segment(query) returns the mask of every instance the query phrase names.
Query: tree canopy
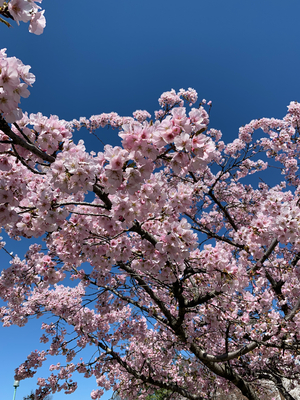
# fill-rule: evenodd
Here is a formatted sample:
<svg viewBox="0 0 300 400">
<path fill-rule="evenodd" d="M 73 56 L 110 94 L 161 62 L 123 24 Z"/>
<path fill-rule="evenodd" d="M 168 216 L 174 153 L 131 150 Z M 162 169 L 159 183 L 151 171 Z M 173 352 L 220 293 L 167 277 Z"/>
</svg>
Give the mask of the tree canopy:
<svg viewBox="0 0 300 400">
<path fill-rule="evenodd" d="M 293 399 L 292 386 L 299 383 L 300 269 L 299 150 L 300 104 L 291 101 L 284 119 L 264 118 L 254 120 L 240 128 L 238 137 L 231 143 L 224 142 L 220 131 L 209 126 L 210 103 L 200 102 L 194 89 L 164 92 L 159 99 L 160 108 L 153 119 L 147 111 L 137 109 L 132 117 L 120 116 L 114 112 L 70 121 L 61 120 L 57 117 L 23 113 L 19 107 L 20 98 L 29 96 L 28 86 L 35 82 L 30 68 L 14 57 L 8 58 L 4 48 L 0 53 L 0 218 L 2 227 L 12 239 L 43 238 L 45 248 L 39 244 L 31 245 L 23 259 L 13 256 L 9 267 L 1 272 L 0 296 L 7 303 L 0 310 L 3 326 L 25 326 L 29 317 L 51 315 L 52 322 L 42 322 L 42 342 L 49 345 L 48 350 L 34 351 L 16 371 L 16 379 L 20 380 L 33 376 L 48 356 L 65 356 L 65 364 L 52 364 L 50 377 L 38 378 L 37 400 L 61 390 L 72 394 L 76 389 L 76 372 L 87 377 L 95 376 L 97 386 L 91 394 L 92 399 L 100 398 L 104 390 L 113 389 L 123 399 L 149 399 L 153 393 L 170 393 L 170 399 L 210 400 L 217 389 L 225 393 L 236 390 L 250 400 L 262 399 L 268 384 L 285 399 Z M 0 1 L 0 14 L 5 18 L 29 23 L 31 33 L 40 34 L 45 26 L 45 19 L 37 0 L 12 0 L 8 2 Z M 101 151 L 87 151 L 82 139 L 77 144 L 73 139 L 74 130 L 87 129 L 93 133 L 103 127 L 118 128 L 121 146 L 105 145 Z M 91 357 L 79 360 L 76 353 L 90 344 Z"/>
</svg>

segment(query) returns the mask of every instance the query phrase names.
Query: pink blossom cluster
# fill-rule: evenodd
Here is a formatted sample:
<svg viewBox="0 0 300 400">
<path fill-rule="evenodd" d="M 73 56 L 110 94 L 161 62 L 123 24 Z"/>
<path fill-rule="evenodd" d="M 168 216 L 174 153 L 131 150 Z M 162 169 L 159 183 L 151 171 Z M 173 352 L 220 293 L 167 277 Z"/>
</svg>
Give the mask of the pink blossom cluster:
<svg viewBox="0 0 300 400">
<path fill-rule="evenodd" d="M 144 121 L 148 118 L 151 118 L 151 114 L 150 114 L 145 110 L 136 110 L 133 114 L 134 118 L 139 122 L 143 122 Z"/>
<path fill-rule="evenodd" d="M 172 107 L 175 105 L 183 106 L 185 99 L 189 104 L 190 106 L 196 103 L 198 98 L 198 94 L 197 93 L 194 89 L 190 88 L 187 89 L 189 90 L 180 89 L 178 93 L 173 89 L 171 91 L 165 92 L 162 94 L 158 101 L 161 107 Z"/>
<path fill-rule="evenodd" d="M 28 357 L 25 363 L 20 366 L 16 375 L 19 381 L 20 380 L 25 379 L 23 378 L 28 376 L 28 375 L 32 376 L 37 372 L 33 370 L 35 370 L 42 365 L 43 361 L 45 361 L 46 357 L 45 358 L 46 352 L 44 351 L 33 351 Z"/>
<path fill-rule="evenodd" d="M 68 142 L 72 135 L 70 131 L 67 127 L 67 121 L 61 120 L 55 115 L 51 115 L 49 118 L 44 116 L 40 113 L 27 115 L 29 114 L 25 113 L 22 118 L 18 123 L 21 128 L 29 135 L 30 139 L 36 143 L 42 151 L 46 152 L 51 154 L 58 150 L 60 145 L 65 142 Z M 21 134 L 14 128 L 13 128 L 16 134 Z M 33 130 L 31 132 L 28 126 L 32 126 Z"/>
<path fill-rule="evenodd" d="M 19 20 L 26 23 L 30 21 L 29 32 L 39 35 L 43 33 L 43 29 L 45 28 L 46 22 L 44 15 L 44 10 L 41 10 L 41 7 L 35 3 L 41 3 L 43 0 L 7 0 L 9 1 L 0 0 L 0 8 L 6 5 L 11 16 L 17 23 L 19 26 Z"/>
<path fill-rule="evenodd" d="M 175 222 L 162 227 L 164 232 L 167 230 L 168 234 L 164 234 L 160 237 L 160 241 L 156 244 L 156 248 L 161 254 L 167 253 L 169 258 L 174 261 L 184 260 L 188 255 L 192 249 L 194 249 L 197 245 L 197 235 L 191 230 L 191 226 L 186 219 L 182 219 L 179 224 Z M 180 266 L 183 268 L 183 265 Z"/>
<path fill-rule="evenodd" d="M 178 95 L 174 89 L 170 90 L 172 91 L 165 92 L 161 95 L 158 101 L 161 107 L 167 107 L 167 106 L 171 107 L 175 105 L 183 106 L 184 102 L 181 98 L 179 92 Z"/>
<path fill-rule="evenodd" d="M 96 182 L 96 178 L 102 170 L 104 159 L 101 153 L 96 157 L 94 157 L 86 152 L 84 144 L 81 139 L 77 145 L 72 142 L 67 142 L 63 152 L 59 152 L 54 163 L 51 166 L 51 171 L 49 171 L 53 187 L 58 188 L 63 193 L 76 193 L 80 191 L 92 190 L 92 186 Z"/>
<path fill-rule="evenodd" d="M 98 178 L 103 184 L 110 186 L 109 192 L 112 193 L 125 183 L 127 189 L 134 193 L 140 186 L 141 182 L 149 176 L 153 169 L 153 163 L 161 153 L 165 151 L 165 147 L 173 142 L 176 143 L 176 152 L 172 152 L 171 166 L 174 170 L 179 171 L 184 167 L 194 169 L 205 167 L 210 160 L 214 149 L 213 141 L 207 136 L 198 133 L 201 130 L 205 130 L 209 121 L 208 116 L 203 107 L 199 109 L 192 109 L 187 118 L 185 107 L 171 109 L 171 114 L 162 121 L 158 121 L 154 124 L 145 121 L 141 123 L 133 120 L 129 120 L 119 117 L 114 113 L 90 117 L 90 120 L 82 119 L 79 121 L 72 120 L 72 126 L 79 128 L 83 126 L 90 130 L 95 130 L 101 126 L 103 127 L 109 124 L 114 127 L 123 127 L 119 135 L 123 139 L 122 144 L 127 153 L 116 147 L 108 151 L 109 147 L 107 145 L 105 151 L 103 160 L 105 168 Z M 187 152 L 193 148 L 193 156 L 189 157 Z M 142 119 L 150 114 L 144 112 Z M 196 131 L 197 133 L 193 138 L 192 136 Z M 133 164 L 128 161 L 133 159 Z M 117 124 L 112 121 L 119 121 Z"/>
<path fill-rule="evenodd" d="M 114 112 L 110 113 L 103 113 L 99 115 L 93 115 L 88 119 L 84 117 L 80 118 L 80 120 L 73 119 L 69 124 L 71 128 L 81 129 L 83 126 L 91 132 L 99 128 L 103 128 L 107 126 L 111 126 L 113 128 L 121 128 L 123 124 L 133 121 L 133 117 L 120 117 L 117 113 Z"/>
<path fill-rule="evenodd" d="M 18 105 L 20 102 L 21 97 L 27 98 L 29 95 L 28 85 L 32 85 L 35 80 L 35 76 L 29 72 L 30 66 L 24 64 L 18 59 L 14 57 L 7 57 L 5 48 L 0 51 L 0 113 L 2 113 L 7 122 L 13 122 L 22 118 L 22 112 Z"/>
<path fill-rule="evenodd" d="M 179 92 L 180 96 L 189 103 L 190 107 L 191 106 L 197 102 L 198 96 L 198 95 L 195 89 L 191 88 L 188 88 L 188 90 L 180 89 Z"/>
</svg>

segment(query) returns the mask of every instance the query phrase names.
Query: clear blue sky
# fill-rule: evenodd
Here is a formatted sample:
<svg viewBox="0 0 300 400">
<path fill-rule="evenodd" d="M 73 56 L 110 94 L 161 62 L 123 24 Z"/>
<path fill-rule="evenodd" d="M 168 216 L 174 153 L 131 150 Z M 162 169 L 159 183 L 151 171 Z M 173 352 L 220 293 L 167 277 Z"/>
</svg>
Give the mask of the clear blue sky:
<svg viewBox="0 0 300 400">
<path fill-rule="evenodd" d="M 22 110 L 30 112 L 41 112 L 46 115 L 55 114 L 67 120 L 104 112 L 116 111 L 121 115 L 130 115 L 137 109 L 147 109 L 153 116 L 153 111 L 158 109 L 157 98 L 166 90 L 192 87 L 198 91 L 200 99 L 212 100 L 211 127 L 222 129 L 224 141 L 231 141 L 236 137 L 239 127 L 254 118 L 267 117 L 284 117 L 289 101 L 300 100 L 300 43 L 299 25 L 300 5 L 299 0 L 228 0 L 166 0 L 112 0 L 108 1 L 98 0 L 83 1 L 43 0 L 46 11 L 47 26 L 42 36 L 29 35 L 27 24 L 9 30 L 4 24 L 0 25 L 0 48 L 6 47 L 8 55 L 18 57 L 26 64 L 30 64 L 37 80 L 32 89 L 30 97 L 22 101 Z M 0 400 L 13 398 L 13 369 L 25 359 L 29 351 L 42 348 L 38 341 L 40 321 L 31 321 L 26 328 L 0 328 L 1 347 L 0 388 Z M 88 400 L 90 392 L 95 386 L 93 378 L 87 380 L 81 379 L 78 391 L 69 396 L 70 400 Z M 27 382 L 21 382 L 16 399 L 20 400 L 34 388 L 34 379 Z M 99 134 L 104 143 L 116 143 L 117 131 L 102 130 Z M 8 243 L 8 248 L 23 256 L 27 243 Z M 91 147 L 92 137 L 86 132 L 75 133 L 75 139 L 83 138 Z M 1 268 L 5 268 L 9 260 L 3 251 L 0 255 Z M 54 395 L 53 400 L 61 400 L 66 397 L 62 392 Z"/>
</svg>

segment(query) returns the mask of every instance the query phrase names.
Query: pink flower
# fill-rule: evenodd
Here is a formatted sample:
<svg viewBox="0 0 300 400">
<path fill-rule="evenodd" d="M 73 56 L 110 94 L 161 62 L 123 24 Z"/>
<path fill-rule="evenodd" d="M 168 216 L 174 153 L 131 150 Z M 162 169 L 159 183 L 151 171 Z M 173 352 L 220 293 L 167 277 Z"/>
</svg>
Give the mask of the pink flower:
<svg viewBox="0 0 300 400">
<path fill-rule="evenodd" d="M 91 398 L 94 400 L 96 400 L 100 398 L 103 394 L 103 390 L 101 390 L 97 389 L 99 390 L 93 390 L 91 393 Z"/>
<path fill-rule="evenodd" d="M 46 24 L 46 20 L 44 16 L 44 9 L 43 11 L 37 12 L 35 13 L 31 19 L 29 28 L 29 32 L 39 35 L 43 33 L 43 29 L 45 28 Z"/>
<path fill-rule="evenodd" d="M 146 120 L 147 118 L 151 118 L 151 113 L 150 115 L 147 111 L 143 110 L 136 110 L 133 114 L 134 117 L 137 121 L 142 122 Z"/>
<path fill-rule="evenodd" d="M 30 20 L 31 16 L 30 11 L 32 10 L 32 6 L 29 1 L 25 0 L 12 0 L 8 3 L 8 7 L 9 11 L 12 15 L 15 21 L 19 24 L 19 21 L 27 22 Z"/>
<path fill-rule="evenodd" d="M 0 158 L 0 170 L 3 171 L 7 171 L 11 170 L 12 166 L 10 162 L 9 161 L 8 157 L 3 156 L 1 157 Z"/>
</svg>

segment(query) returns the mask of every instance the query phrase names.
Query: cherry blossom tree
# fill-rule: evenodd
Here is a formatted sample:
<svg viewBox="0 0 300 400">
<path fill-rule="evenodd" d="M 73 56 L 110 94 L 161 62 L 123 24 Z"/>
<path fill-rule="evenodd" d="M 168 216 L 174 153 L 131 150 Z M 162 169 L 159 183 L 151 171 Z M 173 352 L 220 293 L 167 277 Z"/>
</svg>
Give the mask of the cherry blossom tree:
<svg viewBox="0 0 300 400">
<path fill-rule="evenodd" d="M 62 355 L 66 362 L 53 364 L 49 376 L 37 380 L 36 398 L 41 399 L 60 390 L 71 393 L 76 390 L 75 373 L 96 378 L 96 388 L 91 394 L 92 399 L 100 398 L 104 390 L 113 389 L 121 398 L 142 400 L 159 390 L 170 394 L 171 399 L 209 400 L 218 388 L 222 394 L 236 391 L 250 400 L 262 399 L 271 384 L 282 398 L 291 400 L 293 386 L 300 383 L 299 346 L 300 310 L 300 196 L 298 175 L 300 104 L 291 102 L 284 119 L 264 118 L 252 121 L 240 129 L 238 138 L 231 143 L 223 143 L 221 131 L 209 127 L 210 102 L 200 101 L 194 89 L 165 92 L 159 99 L 160 108 L 152 121 L 149 112 L 138 110 L 130 117 L 122 117 L 113 112 L 67 122 L 57 117 L 23 113 L 19 107 L 20 97 L 27 97 L 35 78 L 20 60 L 7 56 L 4 48 L 0 52 L 0 218 L 2 227 L 12 239 L 42 238 L 45 246 L 31 245 L 23 259 L 13 255 L 9 267 L 1 272 L 0 295 L 6 305 L 1 308 L 0 314 L 4 326 L 24 326 L 30 317 L 53 316 L 52 322 L 43 322 L 41 341 L 47 344 L 49 350 L 35 351 L 16 370 L 16 379 L 20 380 L 33 376 L 48 357 Z M 0 13 L 4 20 L 30 22 L 29 31 L 40 35 L 45 25 L 45 19 L 38 0 L 1 0 Z M 118 129 L 121 145 L 113 147 L 107 143 L 100 152 L 87 152 L 83 141 L 73 142 L 73 130 L 86 128 L 92 133 L 103 126 Z M 90 349 L 91 357 L 78 360 L 77 352 Z"/>
</svg>

